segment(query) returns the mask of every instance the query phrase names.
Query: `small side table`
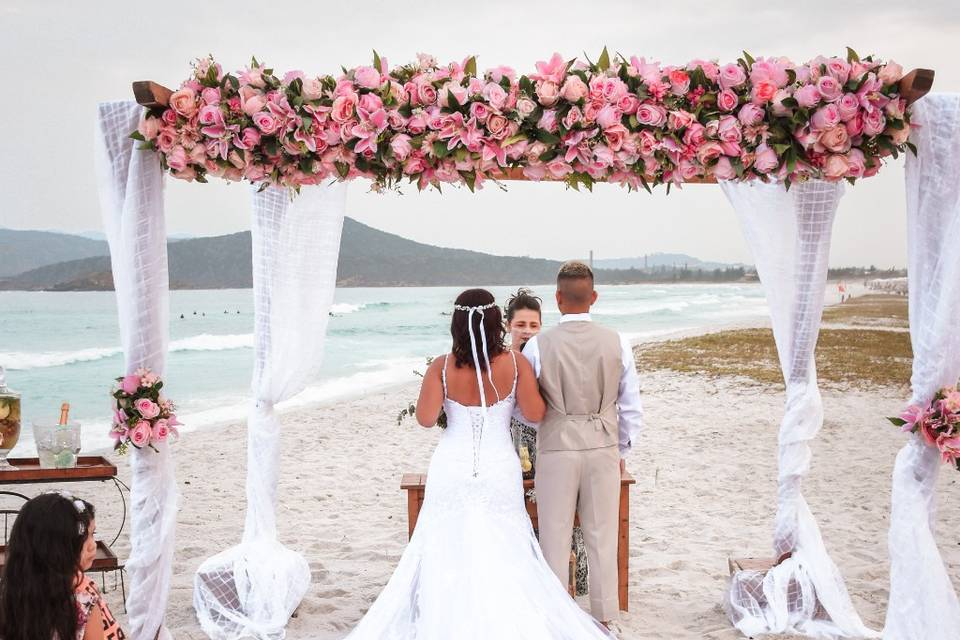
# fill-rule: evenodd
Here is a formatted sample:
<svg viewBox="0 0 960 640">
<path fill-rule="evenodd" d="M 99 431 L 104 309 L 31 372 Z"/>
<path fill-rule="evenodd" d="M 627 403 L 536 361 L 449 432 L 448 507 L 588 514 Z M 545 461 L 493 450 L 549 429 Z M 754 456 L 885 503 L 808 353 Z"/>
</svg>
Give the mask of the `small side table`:
<svg viewBox="0 0 960 640">
<path fill-rule="evenodd" d="M 98 481 L 112 481 L 117 488 L 120 495 L 122 510 L 122 517 L 120 527 L 112 541 L 108 544 L 97 540 L 97 552 L 90 571 L 101 573 L 101 577 L 108 572 L 119 571 L 123 598 L 125 603 L 125 585 L 123 575 L 124 567 L 111 549 L 120 536 L 125 525 L 127 510 L 123 489 L 130 490 L 117 476 L 117 467 L 103 456 L 79 456 L 75 468 L 41 468 L 38 458 L 11 458 L 7 461 L 17 469 L 9 471 L 0 471 L 0 486 L 11 485 L 45 484 Z M 7 495 L 27 501 L 29 497 L 20 492 L 0 489 L 0 495 Z M 0 569 L 5 563 L 6 545 L 0 545 Z"/>
</svg>

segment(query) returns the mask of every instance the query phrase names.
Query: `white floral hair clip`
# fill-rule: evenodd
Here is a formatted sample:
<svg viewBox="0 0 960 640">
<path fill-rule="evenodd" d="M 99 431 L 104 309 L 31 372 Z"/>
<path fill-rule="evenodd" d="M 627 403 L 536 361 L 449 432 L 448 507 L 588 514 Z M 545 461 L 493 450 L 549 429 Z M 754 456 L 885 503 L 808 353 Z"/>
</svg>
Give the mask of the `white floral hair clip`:
<svg viewBox="0 0 960 640">
<path fill-rule="evenodd" d="M 474 306 L 454 305 L 454 309 L 458 311 L 469 311 L 473 310 L 477 311 L 481 311 L 492 308 L 497 306 L 495 301 L 487 304 L 478 306 Z"/>
</svg>

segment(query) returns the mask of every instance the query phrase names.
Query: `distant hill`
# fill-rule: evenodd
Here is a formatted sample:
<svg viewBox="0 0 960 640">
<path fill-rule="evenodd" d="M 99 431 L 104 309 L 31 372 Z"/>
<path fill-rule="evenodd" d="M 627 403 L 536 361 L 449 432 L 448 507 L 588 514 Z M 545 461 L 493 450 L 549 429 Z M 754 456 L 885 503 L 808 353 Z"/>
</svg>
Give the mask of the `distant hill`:
<svg viewBox="0 0 960 640">
<path fill-rule="evenodd" d="M 106 242 L 57 232 L 12 230 L 0 228 L 0 278 L 16 275 L 42 266 L 94 256 L 106 255 L 108 251 Z"/>
<path fill-rule="evenodd" d="M 560 265 L 558 261 L 534 258 L 497 256 L 474 251 L 436 247 L 384 232 L 347 218 L 344 223 L 338 274 L 338 286 L 433 286 L 502 285 L 524 283 L 532 285 L 552 282 Z M 0 278 L 0 290 L 110 290 L 113 285 L 106 245 L 84 238 L 48 232 L 7 231 L 7 240 L 16 246 L 18 255 L 42 254 L 54 238 L 66 259 L 39 265 Z M 172 240 L 168 243 L 170 287 L 176 289 L 248 288 L 252 286 L 251 237 L 249 231 L 220 236 Z M 623 283 L 687 281 L 728 281 L 742 279 L 744 271 L 738 268 L 713 271 L 691 264 L 689 268 L 662 265 L 650 270 L 633 268 L 596 270 L 599 283 Z M 99 255 L 79 256 L 76 248 L 71 255 L 68 240 L 88 251 L 99 251 Z M 688 256 L 688 263 L 705 264 Z"/>
</svg>

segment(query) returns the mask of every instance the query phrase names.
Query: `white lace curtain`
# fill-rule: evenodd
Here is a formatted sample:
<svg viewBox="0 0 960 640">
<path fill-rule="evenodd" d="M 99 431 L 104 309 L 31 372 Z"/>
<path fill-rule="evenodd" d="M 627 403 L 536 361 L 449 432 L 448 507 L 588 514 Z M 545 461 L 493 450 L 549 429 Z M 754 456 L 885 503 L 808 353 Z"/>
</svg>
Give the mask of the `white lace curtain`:
<svg viewBox="0 0 960 640">
<path fill-rule="evenodd" d="M 907 155 L 906 182 L 908 226 L 908 263 L 910 331 L 914 355 L 912 377 L 912 403 L 926 404 L 940 387 L 956 384 L 960 371 L 960 197 L 960 94 L 936 94 L 923 98 L 913 106 L 913 120 L 921 125 L 911 135 L 918 148 L 918 156 Z M 889 530 L 890 594 L 884 636 L 888 640 L 955 640 L 960 632 L 960 604 L 935 542 L 937 476 L 941 465 L 936 449 L 925 446 L 918 437 L 912 437 L 897 456 L 893 476 L 891 525 Z"/>
<path fill-rule="evenodd" d="M 165 364 L 168 336 L 168 279 L 162 172 L 158 155 L 137 150 L 129 134 L 136 129 L 143 110 L 136 102 L 105 102 L 99 105 L 96 133 L 96 164 L 100 200 L 106 234 L 109 243 L 125 369 L 116 375 L 131 373 L 140 367 L 148 367 L 162 376 Z M 150 449 L 131 451 L 130 541 L 132 550 L 125 567 L 131 582 L 126 604 L 129 622 L 128 629 L 133 640 L 151 640 L 170 637 L 163 624 L 171 577 L 177 497 L 173 456 L 166 443 L 160 443 L 158 453 Z M 106 398 L 110 380 L 104 380 L 104 394 Z"/>
<path fill-rule="evenodd" d="M 867 629 L 854 609 L 840 573 L 827 552 L 816 521 L 802 494 L 801 484 L 810 467 L 811 452 L 809 444 L 822 426 L 823 412 L 813 357 L 823 308 L 832 225 L 843 190 L 843 184 L 811 181 L 793 185 L 788 192 L 782 184 L 744 183 L 723 183 L 724 192 L 737 212 L 769 304 L 774 335 L 786 387 L 786 407 L 779 433 L 778 500 L 774 531 L 774 558 L 792 555 L 767 572 L 742 571 L 733 576 L 726 603 L 727 612 L 735 626 L 746 635 L 792 632 L 820 637 L 876 637 L 877 633 Z"/>
<path fill-rule="evenodd" d="M 305 558 L 278 542 L 275 515 L 279 463 L 279 425 L 274 406 L 300 392 L 321 363 L 328 319 L 334 293 L 347 185 L 339 184 L 304 187 L 295 199 L 287 190 L 271 188 L 253 195 L 253 262 L 255 313 L 255 363 L 252 387 L 254 399 L 248 422 L 247 511 L 242 543 L 205 560 L 195 576 L 194 605 L 204 631 L 213 638 L 227 640 L 243 638 L 283 639 L 285 625 L 305 594 L 310 582 L 310 571 Z"/>
</svg>

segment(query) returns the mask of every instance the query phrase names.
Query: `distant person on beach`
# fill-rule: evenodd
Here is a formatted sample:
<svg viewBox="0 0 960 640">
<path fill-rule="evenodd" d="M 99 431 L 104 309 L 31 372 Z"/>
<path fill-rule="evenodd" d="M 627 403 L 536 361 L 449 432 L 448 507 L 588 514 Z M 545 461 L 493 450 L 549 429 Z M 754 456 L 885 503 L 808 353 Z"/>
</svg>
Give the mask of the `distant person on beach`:
<svg viewBox="0 0 960 640">
<path fill-rule="evenodd" d="M 123 640 L 127 637 L 100 594 L 94 581 L 84 574 L 91 568 L 97 553 L 95 512 L 92 504 L 66 493 L 56 492 L 43 494 L 26 502 L 14 520 L 6 552 L 6 561 L 0 586 L 0 637 L 4 640 Z"/>
</svg>

